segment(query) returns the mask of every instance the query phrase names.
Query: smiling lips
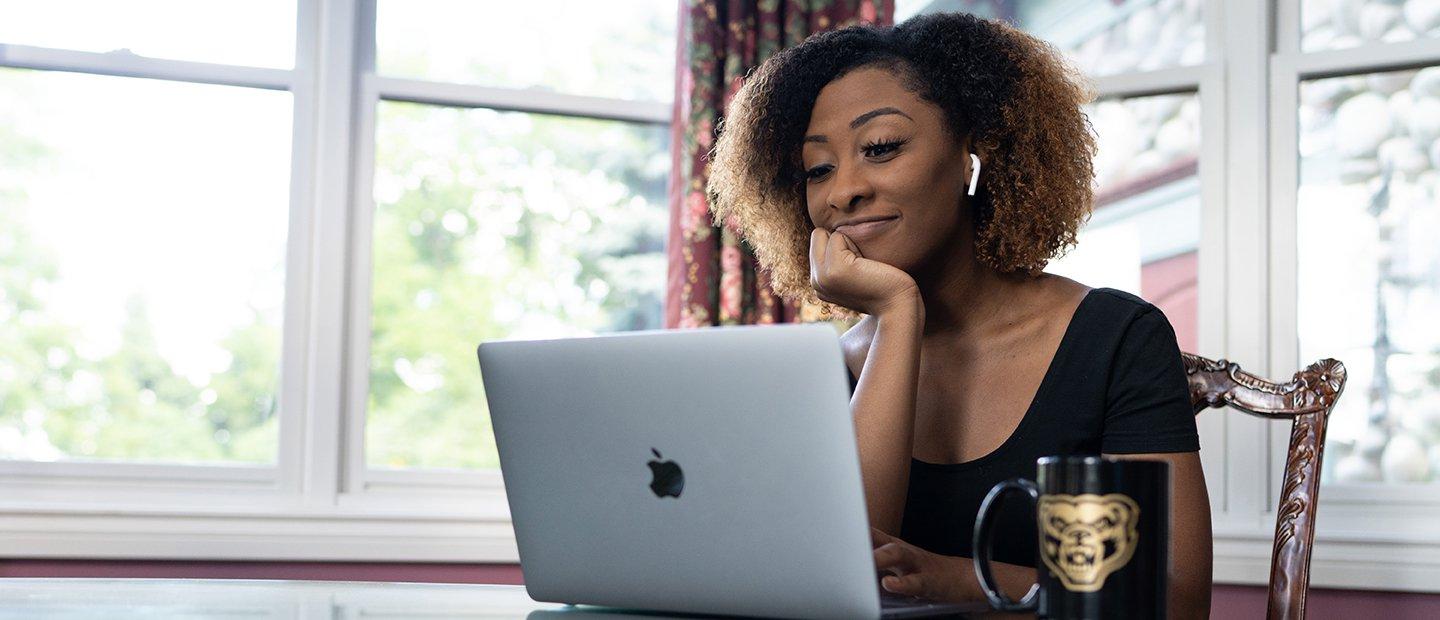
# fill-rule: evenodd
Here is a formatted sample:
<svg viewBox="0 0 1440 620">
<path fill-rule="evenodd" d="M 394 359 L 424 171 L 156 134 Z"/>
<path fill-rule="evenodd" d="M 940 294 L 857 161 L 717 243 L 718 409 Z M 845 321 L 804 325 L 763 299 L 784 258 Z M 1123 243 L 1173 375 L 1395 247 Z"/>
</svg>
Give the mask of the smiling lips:
<svg viewBox="0 0 1440 620">
<path fill-rule="evenodd" d="M 834 232 L 841 233 L 852 240 L 859 241 L 877 236 L 889 229 L 898 220 L 898 216 L 867 218 L 838 226 L 834 230 Z"/>
</svg>

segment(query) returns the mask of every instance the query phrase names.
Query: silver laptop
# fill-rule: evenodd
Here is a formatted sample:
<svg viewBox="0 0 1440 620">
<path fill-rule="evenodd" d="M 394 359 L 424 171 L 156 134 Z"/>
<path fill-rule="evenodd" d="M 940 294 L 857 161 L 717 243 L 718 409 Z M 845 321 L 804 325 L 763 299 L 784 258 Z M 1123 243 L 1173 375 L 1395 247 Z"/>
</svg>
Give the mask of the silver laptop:
<svg viewBox="0 0 1440 620">
<path fill-rule="evenodd" d="M 806 618 L 882 618 L 849 399 L 847 375 L 835 328 L 824 324 L 640 332 L 576 339 L 486 342 L 478 353 L 528 595 L 539 601 L 689 613 Z M 936 615 L 974 609 L 910 601 L 887 604 L 884 617 Z"/>
</svg>

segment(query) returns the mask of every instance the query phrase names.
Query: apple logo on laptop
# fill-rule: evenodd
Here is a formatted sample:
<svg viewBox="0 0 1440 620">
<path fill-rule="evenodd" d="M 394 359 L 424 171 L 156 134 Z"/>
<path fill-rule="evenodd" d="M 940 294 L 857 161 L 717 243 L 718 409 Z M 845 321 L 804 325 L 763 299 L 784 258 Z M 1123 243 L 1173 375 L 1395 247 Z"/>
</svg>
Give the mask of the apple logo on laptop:
<svg viewBox="0 0 1440 620">
<path fill-rule="evenodd" d="M 678 498 L 683 490 L 684 482 L 684 476 L 680 467 L 674 461 L 659 461 L 663 456 L 652 446 L 652 452 L 658 460 L 652 460 L 648 462 L 653 477 L 650 488 L 655 495 L 662 498 L 668 496 Z"/>
</svg>

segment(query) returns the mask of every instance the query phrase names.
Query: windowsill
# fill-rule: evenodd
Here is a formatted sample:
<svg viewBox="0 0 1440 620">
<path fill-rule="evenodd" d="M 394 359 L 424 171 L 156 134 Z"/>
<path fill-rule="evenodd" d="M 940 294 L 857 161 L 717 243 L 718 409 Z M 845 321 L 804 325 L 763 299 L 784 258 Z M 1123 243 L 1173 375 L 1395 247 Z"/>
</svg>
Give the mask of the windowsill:
<svg viewBox="0 0 1440 620">
<path fill-rule="evenodd" d="M 0 509 L 0 546 L 6 557 L 42 558 L 315 561 L 368 561 L 510 563 L 519 561 L 508 518 L 468 515 L 357 508 L 302 512 L 216 510 L 185 512 L 174 510 L 128 510 L 105 507 L 60 510 L 34 507 Z"/>
<path fill-rule="evenodd" d="M 9 558 L 162 560 L 418 562 L 455 563 L 516 563 L 518 555 L 508 517 L 476 517 L 477 512 L 451 510 L 444 514 L 416 509 L 408 511 L 353 508 L 304 513 L 255 510 L 196 511 L 121 509 L 100 506 L 84 509 L 33 506 L 0 508 L 0 547 Z M 1353 535 L 1320 537 L 1312 561 L 1311 587 L 1440 592 L 1440 540 L 1420 543 Z M 1271 540 L 1268 526 L 1254 532 L 1234 531 L 1218 532 L 1215 541 L 1215 582 L 1223 584 L 1264 585 L 1268 581 Z"/>
<path fill-rule="evenodd" d="M 1347 540 L 1328 540 L 1321 537 L 1315 544 L 1311 564 L 1310 587 L 1440 593 L 1440 543 L 1386 542 Z M 1268 533 L 1262 537 L 1216 537 L 1214 547 L 1214 576 L 1216 584 L 1267 585 L 1269 576 L 1272 540 Z"/>
</svg>

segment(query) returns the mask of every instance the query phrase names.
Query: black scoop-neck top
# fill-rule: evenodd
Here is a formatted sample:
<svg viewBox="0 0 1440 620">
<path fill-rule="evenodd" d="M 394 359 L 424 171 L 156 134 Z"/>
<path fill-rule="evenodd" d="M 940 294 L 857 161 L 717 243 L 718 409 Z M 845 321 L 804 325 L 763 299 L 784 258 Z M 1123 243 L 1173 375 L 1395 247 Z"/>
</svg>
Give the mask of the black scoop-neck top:
<svg viewBox="0 0 1440 620">
<path fill-rule="evenodd" d="M 1199 443 L 1183 365 L 1173 328 L 1158 308 L 1129 293 L 1103 288 L 1091 290 L 1077 307 L 1037 391 L 1016 430 L 993 452 L 964 463 L 936 464 L 912 459 L 908 491 L 900 537 L 922 548 L 945 555 L 972 557 L 973 530 L 980 502 L 994 484 L 1014 477 L 1035 479 L 1037 458 L 1051 455 L 1169 453 L 1198 451 Z M 1004 503 L 996 520 L 995 561 L 1035 567 L 1038 535 L 1033 509 L 1018 497 Z M 852 395 L 857 380 L 851 376 Z"/>
</svg>

